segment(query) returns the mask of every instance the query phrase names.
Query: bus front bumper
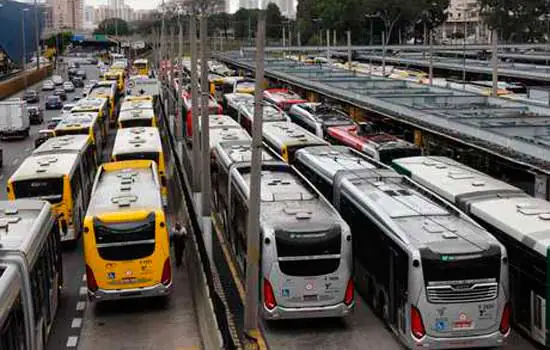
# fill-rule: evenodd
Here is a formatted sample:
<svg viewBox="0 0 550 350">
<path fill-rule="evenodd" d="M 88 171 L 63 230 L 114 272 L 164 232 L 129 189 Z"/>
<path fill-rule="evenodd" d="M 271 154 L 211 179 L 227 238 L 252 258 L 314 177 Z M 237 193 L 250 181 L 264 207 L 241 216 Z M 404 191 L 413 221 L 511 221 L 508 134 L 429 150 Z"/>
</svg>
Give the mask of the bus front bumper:
<svg viewBox="0 0 550 350">
<path fill-rule="evenodd" d="M 262 314 L 263 318 L 268 320 L 287 319 L 319 318 L 339 317 L 343 317 L 349 314 L 354 307 L 355 302 L 348 306 L 343 303 L 325 306 L 312 307 L 290 308 L 277 306 L 272 310 L 268 310 L 264 305 L 262 309 Z"/>
<path fill-rule="evenodd" d="M 439 337 L 434 337 L 427 335 L 420 340 L 414 341 L 411 347 L 413 349 L 453 349 L 498 347 L 504 345 L 510 333 L 510 331 L 504 335 L 498 331 L 486 334 L 467 337 L 451 337 L 447 338 Z"/>
<path fill-rule="evenodd" d="M 101 301 L 114 300 L 137 298 L 145 298 L 150 297 L 165 296 L 170 294 L 172 289 L 173 284 L 165 285 L 160 283 L 155 285 L 148 287 L 128 289 L 117 289 L 115 290 L 99 289 L 97 291 L 93 292 L 88 289 L 88 296 L 89 300 Z"/>
</svg>

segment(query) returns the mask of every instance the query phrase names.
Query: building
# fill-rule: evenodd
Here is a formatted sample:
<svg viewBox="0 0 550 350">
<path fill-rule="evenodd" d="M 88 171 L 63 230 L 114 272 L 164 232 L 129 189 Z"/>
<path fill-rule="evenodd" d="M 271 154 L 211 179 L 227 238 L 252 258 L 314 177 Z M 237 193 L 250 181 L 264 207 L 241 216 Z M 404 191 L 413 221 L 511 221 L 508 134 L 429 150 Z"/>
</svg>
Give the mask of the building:
<svg viewBox="0 0 550 350">
<path fill-rule="evenodd" d="M 53 30 L 69 29 L 78 30 L 83 28 L 84 10 L 84 5 L 83 7 L 84 0 L 47 0 L 45 3 L 53 8 Z"/>
<path fill-rule="evenodd" d="M 273 3 L 277 5 L 281 13 L 284 17 L 294 19 L 296 16 L 296 5 L 295 0 L 268 0 L 265 4 Z M 255 9 L 259 8 L 259 4 L 258 0 L 239 0 L 239 8 L 251 9 Z M 227 12 L 229 9 L 227 6 Z"/>
<path fill-rule="evenodd" d="M 34 9 L 34 5 L 12 1 L 3 2 L 3 6 L 0 12 L 0 51 L 4 52 L 0 65 L 3 66 L 6 58 L 16 64 L 20 64 L 24 53 L 26 63 L 35 54 L 37 45 L 36 36 L 36 30 L 38 25 L 38 34 L 41 35 L 44 24 L 44 17 L 40 15 L 38 23 L 35 22 Z M 24 43 L 25 50 L 23 50 L 23 41 Z"/>
<path fill-rule="evenodd" d="M 83 29 L 92 30 L 96 27 L 95 12 L 95 8 L 91 6 L 85 6 L 84 8 Z"/>
<path fill-rule="evenodd" d="M 466 38 L 466 42 L 469 43 L 486 42 L 489 37 L 489 31 L 487 25 L 483 23 L 481 16 L 479 14 L 479 9 L 477 5 L 477 0 L 451 0 L 448 10 L 448 16 L 447 21 L 441 26 L 441 35 L 442 39 L 451 39 L 457 36 Z"/>
</svg>

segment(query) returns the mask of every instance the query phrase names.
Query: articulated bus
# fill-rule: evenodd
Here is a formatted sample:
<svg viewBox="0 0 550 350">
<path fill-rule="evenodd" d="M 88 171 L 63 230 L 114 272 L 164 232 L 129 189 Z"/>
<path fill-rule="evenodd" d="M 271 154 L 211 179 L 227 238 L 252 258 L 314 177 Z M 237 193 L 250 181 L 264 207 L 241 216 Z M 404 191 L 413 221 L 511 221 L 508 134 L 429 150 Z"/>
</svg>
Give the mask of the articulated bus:
<svg viewBox="0 0 550 350">
<path fill-rule="evenodd" d="M 91 88 L 89 92 L 87 97 L 92 98 L 100 97 L 104 97 L 108 99 L 109 103 L 109 120 L 111 125 L 115 125 L 117 115 L 116 114 L 116 107 L 118 103 L 118 99 L 117 86 L 116 82 L 110 81 L 99 81 Z"/>
<path fill-rule="evenodd" d="M 209 140 L 210 150 L 212 152 L 217 143 L 224 141 L 236 141 L 238 140 L 251 142 L 252 138 L 241 126 L 230 117 L 226 115 L 218 115 L 209 115 Z M 199 122 L 199 135 L 202 135 L 202 124 Z"/>
<path fill-rule="evenodd" d="M 263 123 L 280 122 L 290 122 L 290 119 L 288 115 L 280 109 L 274 105 L 262 101 L 263 106 L 262 109 L 262 119 Z M 252 126 L 254 118 L 255 108 L 255 103 L 241 103 L 238 108 L 238 113 L 236 119 L 250 134 L 252 131 Z"/>
<path fill-rule="evenodd" d="M 106 300 L 144 297 L 165 296 L 169 294 L 172 288 L 172 273 L 170 257 L 169 235 L 167 229 L 167 223 L 162 203 L 157 168 L 155 162 L 147 160 L 131 160 L 103 164 L 99 169 L 92 192 L 92 197 L 84 223 L 84 254 L 86 269 L 88 295 L 91 300 Z"/>
<path fill-rule="evenodd" d="M 352 279 L 352 244 L 350 229 L 337 212 L 308 182 L 285 163 L 280 161 L 264 161 L 262 165 L 260 217 L 261 245 L 260 257 L 261 299 L 261 316 L 266 319 L 342 317 L 348 314 L 354 306 L 354 289 Z M 246 227 L 250 186 L 250 145 L 232 142 L 219 142 L 214 150 L 217 163 L 213 181 L 224 234 L 235 256 L 239 273 L 245 275 L 247 245 Z"/>
<path fill-rule="evenodd" d="M 104 74 L 104 78 L 102 78 L 106 81 L 112 81 L 116 82 L 117 86 L 117 90 L 119 94 L 123 94 L 125 87 L 125 79 L 124 72 L 119 70 L 109 70 Z"/>
<path fill-rule="evenodd" d="M 304 147 L 296 152 L 294 166 L 319 189 L 324 196 L 330 200 L 350 226 L 353 238 L 355 281 L 358 289 L 379 317 L 383 319 L 400 341 L 410 349 L 428 348 L 440 349 L 502 346 L 510 333 L 510 314 L 507 254 L 505 247 L 483 228 L 452 205 L 381 163 L 345 146 Z"/>
<path fill-rule="evenodd" d="M 99 121 L 104 139 L 106 140 L 109 126 L 109 105 L 108 98 L 103 97 L 99 97 L 93 98 L 88 97 L 78 101 L 75 106 L 71 109 L 71 113 L 78 113 L 83 112 L 98 113 Z"/>
<path fill-rule="evenodd" d="M 120 129 L 124 128 L 141 127 L 158 127 L 159 124 L 155 115 L 154 109 L 128 109 L 119 111 L 118 122 L 118 128 Z"/>
<path fill-rule="evenodd" d="M 54 130 L 55 136 L 76 135 L 88 135 L 93 143 L 96 153 L 97 159 L 101 159 L 102 154 L 106 141 L 103 135 L 99 117 L 97 113 L 76 112 L 68 115 L 61 121 L 57 125 Z"/>
<path fill-rule="evenodd" d="M 166 162 L 159 130 L 155 127 L 131 127 L 117 130 L 111 157 L 112 161 L 139 160 L 139 159 L 150 160 L 156 162 L 159 177 L 161 185 L 161 189 L 163 204 L 167 206 L 167 195 L 168 191 L 167 186 Z"/>
<path fill-rule="evenodd" d="M 8 180 L 7 187 L 8 199 L 13 200 L 17 199 L 32 198 L 46 200 L 51 203 L 57 218 L 61 240 L 76 243 L 81 233 L 82 223 L 85 214 L 92 182 L 93 172 L 85 172 L 84 163 L 80 154 L 75 152 L 54 154 L 33 154 L 26 158 Z"/>
<path fill-rule="evenodd" d="M 246 93 L 229 93 L 223 95 L 222 102 L 222 106 L 226 113 L 236 119 L 237 119 L 240 105 L 245 103 L 250 104 L 254 104 L 255 99 L 254 95 Z"/>
<path fill-rule="evenodd" d="M 193 121 L 192 112 L 192 98 L 191 93 L 184 92 L 182 96 L 183 102 L 183 107 L 185 114 L 186 126 L 185 130 L 186 134 L 185 134 L 188 138 L 192 137 L 192 119 Z M 223 109 L 212 96 L 209 96 L 209 100 L 208 104 L 209 114 L 223 114 Z M 199 99 L 198 108 L 199 114 L 201 110 L 201 102 Z M 199 118 L 200 120 L 200 113 Z"/>
<path fill-rule="evenodd" d="M 415 181 L 428 188 L 465 211 L 475 220 L 484 227 L 506 246 L 509 255 L 512 320 L 516 328 L 547 348 L 550 347 L 549 331 L 550 307 L 548 303 L 550 296 L 550 256 L 549 252 L 550 246 L 550 203 L 542 199 L 531 197 L 520 189 L 503 182 L 446 157 L 438 157 L 431 156 L 405 158 L 393 161 L 394 167 L 400 172 L 409 176 Z"/>
<path fill-rule="evenodd" d="M 132 65 L 133 71 L 133 75 L 139 75 L 148 76 L 149 74 L 149 64 L 147 59 L 135 59 Z"/>
<path fill-rule="evenodd" d="M 300 148 L 313 146 L 328 145 L 328 143 L 292 122 L 272 122 L 263 124 L 263 139 L 266 145 L 268 146 L 285 160 L 291 164 L 294 160 L 294 154 Z"/>
<path fill-rule="evenodd" d="M 269 102 L 276 105 L 287 113 L 294 104 L 300 104 L 309 102 L 296 93 L 288 89 L 272 88 L 264 90 L 264 99 Z"/>
<path fill-rule="evenodd" d="M 61 244 L 59 238 L 59 231 L 49 203 L 36 200 L 19 200 L 15 201 L 0 201 L 0 208 L 3 212 L 2 223 L 3 238 L 0 248 L 0 350 L 46 349 L 49 335 L 56 316 L 63 281 Z"/>
</svg>

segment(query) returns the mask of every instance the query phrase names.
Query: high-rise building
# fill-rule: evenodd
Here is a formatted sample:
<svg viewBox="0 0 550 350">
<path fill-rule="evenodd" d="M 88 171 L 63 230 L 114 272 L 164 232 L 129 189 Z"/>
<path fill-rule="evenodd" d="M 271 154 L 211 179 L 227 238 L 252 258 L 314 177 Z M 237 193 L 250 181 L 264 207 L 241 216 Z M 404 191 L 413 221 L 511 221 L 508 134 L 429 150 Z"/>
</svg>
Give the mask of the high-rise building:
<svg viewBox="0 0 550 350">
<path fill-rule="evenodd" d="M 467 38 L 467 42 L 484 42 L 488 37 L 489 32 L 487 25 L 483 23 L 481 16 L 479 14 L 479 8 L 476 0 L 451 0 L 448 10 L 448 18 L 441 28 L 441 39 L 454 38 L 458 36 Z"/>
<path fill-rule="evenodd" d="M 53 30 L 68 29 L 82 29 L 83 21 L 83 0 L 47 0 L 46 4 L 52 7 L 53 13 Z"/>
</svg>

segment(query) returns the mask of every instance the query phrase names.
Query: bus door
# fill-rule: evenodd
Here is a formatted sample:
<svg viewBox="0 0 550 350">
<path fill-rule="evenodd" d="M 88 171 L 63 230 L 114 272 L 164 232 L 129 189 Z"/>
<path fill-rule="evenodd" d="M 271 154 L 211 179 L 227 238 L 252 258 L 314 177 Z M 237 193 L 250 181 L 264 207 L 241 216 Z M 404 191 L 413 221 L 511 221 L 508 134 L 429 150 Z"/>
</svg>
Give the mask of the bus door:
<svg viewBox="0 0 550 350">
<path fill-rule="evenodd" d="M 408 298 L 407 292 L 408 288 L 408 271 L 407 256 L 392 246 L 389 250 L 389 257 L 390 261 L 389 266 L 389 288 L 388 292 L 389 296 L 388 305 L 389 317 L 389 321 L 395 328 L 397 330 L 403 334 L 405 334 L 406 324 L 406 306 Z"/>
</svg>

